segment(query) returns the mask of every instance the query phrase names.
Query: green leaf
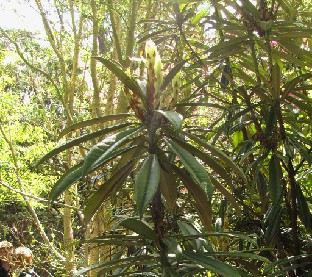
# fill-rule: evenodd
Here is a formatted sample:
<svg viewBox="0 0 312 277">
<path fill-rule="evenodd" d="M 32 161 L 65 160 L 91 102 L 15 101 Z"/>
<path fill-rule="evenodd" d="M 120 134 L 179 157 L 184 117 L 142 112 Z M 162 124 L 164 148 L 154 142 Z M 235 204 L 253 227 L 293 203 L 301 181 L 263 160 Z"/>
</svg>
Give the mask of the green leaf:
<svg viewBox="0 0 312 277">
<path fill-rule="evenodd" d="M 225 263 L 201 253 L 185 252 L 184 254 L 186 258 L 187 258 L 199 264 L 205 268 L 213 272 L 224 276 L 239 277 L 241 276 L 240 272 L 235 268 Z"/>
<path fill-rule="evenodd" d="M 271 106 L 266 122 L 265 136 L 267 137 L 267 136 L 271 135 L 274 130 L 275 125 L 276 121 L 276 110 L 274 106 Z"/>
<path fill-rule="evenodd" d="M 208 212 L 211 211 L 211 206 L 208 199 L 207 200 L 207 195 L 203 192 L 202 188 L 193 180 L 185 170 L 179 168 L 173 164 L 172 164 L 167 163 L 167 167 L 171 167 L 175 171 L 177 175 L 181 180 L 194 198 L 195 202 L 195 207 L 202 222 L 204 227 L 207 232 L 212 230 L 212 213 Z M 161 162 L 165 164 L 163 160 Z"/>
<path fill-rule="evenodd" d="M 157 155 L 152 154 L 144 161 L 140 170 L 137 174 L 135 178 L 134 190 L 134 194 L 138 210 L 141 218 L 143 217 L 143 214 L 147 206 L 152 200 L 158 188 L 160 177 L 160 168 Z"/>
<path fill-rule="evenodd" d="M 312 163 L 312 157 L 311 153 L 308 150 L 300 141 L 300 139 L 295 137 L 289 136 L 288 138 L 290 142 L 293 146 L 294 147 L 298 150 L 301 155 L 307 162 L 310 166 Z"/>
<path fill-rule="evenodd" d="M 104 274 L 117 268 L 130 267 L 132 266 L 153 263 L 155 263 L 155 257 L 153 256 L 141 255 L 142 256 L 138 256 L 120 259 L 114 260 L 108 262 L 97 264 L 92 265 L 81 269 L 78 271 L 74 273 L 74 277 L 86 276 L 84 274 L 94 269 L 103 268 L 98 272 L 102 274 L 101 276 L 104 276 Z"/>
<path fill-rule="evenodd" d="M 187 61 L 188 60 L 183 60 L 183 61 L 174 66 L 170 72 L 165 76 L 163 83 L 160 88 L 159 91 L 160 92 L 164 91 L 169 84 L 170 84 L 172 80 L 176 75 L 182 68 Z"/>
<path fill-rule="evenodd" d="M 269 262 L 268 258 L 252 253 L 249 252 L 251 251 L 237 251 L 233 252 L 213 252 L 205 254 L 206 255 L 216 256 L 233 257 L 248 259 L 252 259 L 260 261 Z M 257 249 L 253 250 L 256 251 L 257 251 Z"/>
<path fill-rule="evenodd" d="M 242 12 L 246 13 L 259 20 L 261 20 L 261 15 L 257 8 L 250 2 L 252 1 L 246 0 L 242 0 L 241 3 L 242 3 L 242 7 L 241 8 Z"/>
<path fill-rule="evenodd" d="M 282 179 L 281 173 L 282 173 L 280 164 L 279 160 L 275 154 L 274 153 L 271 157 L 269 164 L 269 185 L 268 190 L 269 188 L 269 194 L 271 198 L 273 203 L 277 203 L 281 195 L 282 191 Z"/>
<path fill-rule="evenodd" d="M 53 201 L 68 188 L 68 187 L 81 178 L 82 174 L 82 163 L 79 164 L 75 166 L 70 169 L 64 174 L 62 176 L 55 184 L 50 192 L 49 196 L 49 200 L 52 201 Z"/>
<path fill-rule="evenodd" d="M 276 203 L 275 202 L 271 208 L 270 208 L 265 216 L 265 222 L 264 222 L 266 227 L 264 235 L 265 239 L 268 244 L 272 244 L 273 241 L 278 232 L 280 224 L 280 220 L 282 211 L 281 204 L 282 197 L 280 197 Z"/>
<path fill-rule="evenodd" d="M 168 119 L 170 123 L 171 123 L 173 127 L 176 131 L 180 131 L 182 126 L 183 120 L 183 116 L 180 114 L 176 112 L 171 111 L 167 111 L 157 110 L 157 112 L 161 114 Z"/>
<path fill-rule="evenodd" d="M 124 114 L 117 114 L 109 115 L 101 117 L 94 118 L 76 123 L 71 125 L 66 128 L 59 134 L 59 138 L 60 138 L 66 135 L 71 132 L 75 131 L 82 128 L 91 126 L 96 124 L 100 124 L 111 121 L 116 120 L 128 118 L 133 116 L 133 115 L 126 113 L 122 113 Z"/>
<path fill-rule="evenodd" d="M 235 132 L 234 132 L 232 137 L 233 143 L 234 148 L 236 148 L 239 144 L 240 143 L 244 141 L 243 132 L 241 131 L 237 131 Z"/>
<path fill-rule="evenodd" d="M 208 15 L 209 11 L 210 11 L 210 7 L 208 6 L 209 7 L 205 7 L 202 9 L 192 18 L 191 23 L 192 24 L 196 25 L 201 19 L 203 17 L 207 15 Z"/>
<path fill-rule="evenodd" d="M 134 218 L 126 218 L 126 219 L 119 221 L 118 224 L 144 237 L 153 241 L 157 241 L 157 236 L 155 232 L 151 229 L 149 225 L 142 221 Z"/>
<path fill-rule="evenodd" d="M 275 63 L 272 68 L 272 83 L 273 95 L 272 95 L 275 100 L 279 99 L 280 97 L 280 90 L 281 74 L 281 70 L 278 64 L 279 63 Z"/>
<path fill-rule="evenodd" d="M 166 140 L 166 143 L 172 151 L 172 152 L 178 156 L 185 167 L 194 180 L 201 188 L 208 198 L 209 199 L 211 199 L 213 192 L 213 187 L 209 176 L 207 170 L 195 159 L 196 158 L 183 148 L 171 140 Z"/>
<path fill-rule="evenodd" d="M 217 157 L 222 161 L 229 167 L 233 169 L 242 179 L 246 184 L 247 182 L 247 180 L 245 175 L 241 168 L 237 166 L 233 160 L 222 151 L 213 145 L 209 143 L 202 140 L 196 136 L 186 132 L 180 132 L 184 135 L 188 137 L 198 144 L 199 145 L 206 149 L 208 149 L 211 153 L 211 154 L 216 156 Z"/>
<path fill-rule="evenodd" d="M 285 98 L 288 94 L 292 92 L 293 89 L 295 89 L 295 87 L 303 81 L 308 79 L 312 77 L 312 74 L 310 73 L 308 74 L 304 74 L 300 76 L 294 78 L 286 83 L 283 87 L 282 99 L 283 98 Z"/>
<path fill-rule="evenodd" d="M 175 211 L 175 210 L 177 206 L 176 200 L 177 202 L 177 179 L 175 175 L 174 175 L 172 171 L 170 172 L 166 171 L 169 169 L 162 169 L 161 167 L 160 174 L 160 188 L 161 192 L 165 199 L 171 211 Z"/>
<path fill-rule="evenodd" d="M 86 135 L 80 136 L 71 140 L 66 142 L 58 147 L 52 150 L 44 156 L 37 162 L 35 166 L 37 166 L 49 159 L 55 155 L 61 152 L 74 146 L 76 146 L 82 143 L 109 133 L 113 132 L 131 125 L 131 123 L 124 123 L 105 128 L 98 131 L 96 131 Z"/>
<path fill-rule="evenodd" d="M 122 131 L 107 138 L 102 141 L 91 148 L 86 157 L 84 161 L 83 168 L 83 176 L 87 174 L 95 168 L 102 164 L 110 158 L 113 154 L 115 149 L 120 146 L 124 143 L 129 139 L 138 133 L 141 129 L 141 127 L 136 127 L 123 131 Z"/>
<path fill-rule="evenodd" d="M 296 194 L 298 206 L 299 214 L 299 216 L 303 224 L 307 229 L 310 233 L 312 230 L 312 215 L 309 208 L 307 201 L 298 183 L 296 186 Z"/>
<path fill-rule="evenodd" d="M 113 190 L 116 186 L 120 186 L 124 183 L 135 166 L 137 162 L 137 160 L 132 160 L 126 165 L 122 168 L 118 170 L 115 174 L 102 185 L 100 187 L 88 200 L 84 209 L 84 220 L 87 224 L 102 204 L 110 195 Z"/>
<path fill-rule="evenodd" d="M 115 63 L 109 60 L 105 59 L 101 57 L 92 57 L 94 58 L 102 63 L 119 78 L 122 83 L 127 87 L 140 99 L 141 99 L 145 107 L 146 102 L 144 94 L 141 89 L 137 82 L 126 74 L 124 69 L 122 69 Z"/>
<path fill-rule="evenodd" d="M 248 43 L 249 36 L 241 36 L 239 37 L 235 37 L 221 43 L 212 47 L 208 50 L 211 54 L 209 56 L 210 59 L 215 59 L 223 57 L 226 57 L 245 51 L 245 48 L 241 47 L 244 44 Z"/>
</svg>

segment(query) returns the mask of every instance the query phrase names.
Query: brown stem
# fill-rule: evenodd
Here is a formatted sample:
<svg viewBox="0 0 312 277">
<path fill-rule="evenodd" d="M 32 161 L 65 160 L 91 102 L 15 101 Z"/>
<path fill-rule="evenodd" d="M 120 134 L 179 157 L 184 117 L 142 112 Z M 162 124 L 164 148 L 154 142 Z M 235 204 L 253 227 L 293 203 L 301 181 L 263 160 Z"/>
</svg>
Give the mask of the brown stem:
<svg viewBox="0 0 312 277">
<path fill-rule="evenodd" d="M 167 267 L 170 265 L 167 257 L 168 249 L 166 245 L 163 240 L 163 239 L 165 235 L 164 212 L 164 207 L 161 198 L 161 194 L 160 187 L 158 187 L 158 189 L 152 203 L 151 211 L 152 215 L 152 219 L 154 224 L 154 229 L 157 236 L 160 250 L 160 256 L 162 268 Z"/>
</svg>

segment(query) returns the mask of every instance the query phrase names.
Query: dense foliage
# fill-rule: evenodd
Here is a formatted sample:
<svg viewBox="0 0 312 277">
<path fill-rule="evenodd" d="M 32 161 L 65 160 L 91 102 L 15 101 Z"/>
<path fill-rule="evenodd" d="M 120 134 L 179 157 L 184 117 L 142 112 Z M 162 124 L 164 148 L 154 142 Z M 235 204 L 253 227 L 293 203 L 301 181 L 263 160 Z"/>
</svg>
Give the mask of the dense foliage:
<svg viewBox="0 0 312 277">
<path fill-rule="evenodd" d="M 36 34 L 20 30 L 1 30 L 1 58 L 1 188 L 1 237 L 7 237 L 17 222 L 8 215 L 14 208 L 34 221 L 20 226 L 17 244 L 30 244 L 37 255 L 49 255 L 48 247 L 53 249 L 48 261 L 37 260 L 35 265 L 42 275 L 91 276 L 306 276 L 312 271 L 312 221 L 311 206 L 312 192 L 311 117 L 312 113 L 311 66 L 311 4 L 307 1 L 280 0 L 202 1 L 110 1 L 104 4 L 100 1 L 55 1 L 54 5 L 36 0 L 32 3 L 41 15 L 48 44 L 41 45 Z M 50 271 L 42 269 L 47 261 L 55 269 Z M 64 226 L 60 231 L 61 219 Z"/>
</svg>

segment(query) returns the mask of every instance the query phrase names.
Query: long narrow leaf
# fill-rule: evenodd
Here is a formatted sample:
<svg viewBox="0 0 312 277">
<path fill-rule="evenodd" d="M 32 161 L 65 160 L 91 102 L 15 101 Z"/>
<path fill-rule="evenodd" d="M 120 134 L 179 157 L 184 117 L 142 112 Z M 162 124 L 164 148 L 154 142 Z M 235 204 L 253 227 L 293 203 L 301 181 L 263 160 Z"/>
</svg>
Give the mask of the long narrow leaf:
<svg viewBox="0 0 312 277">
<path fill-rule="evenodd" d="M 137 174 L 135 178 L 134 190 L 134 194 L 138 210 L 141 218 L 143 217 L 143 214 L 147 206 L 152 200 L 157 190 L 159 185 L 160 175 L 160 168 L 157 155 L 152 154 L 144 161 L 140 170 Z"/>
<path fill-rule="evenodd" d="M 195 202 L 195 207 L 197 210 L 200 218 L 206 231 L 208 232 L 212 230 L 212 217 L 211 208 L 208 198 L 207 200 L 207 195 L 203 192 L 202 188 L 191 178 L 187 172 L 181 169 L 174 165 L 172 165 L 168 163 L 167 167 L 171 166 L 188 190 L 194 198 Z M 164 161 L 161 162 L 164 163 Z"/>
<path fill-rule="evenodd" d="M 127 113 L 123 113 L 121 114 L 117 114 L 109 115 L 101 117 L 94 118 L 76 123 L 71 125 L 63 130 L 59 135 L 59 139 L 60 138 L 66 135 L 71 132 L 75 131 L 82 128 L 91 126 L 96 124 L 100 124 L 111 121 L 116 120 L 128 118 L 134 116 L 132 115 Z"/>
<path fill-rule="evenodd" d="M 145 96 L 137 82 L 126 74 L 124 70 L 122 69 L 115 63 L 110 60 L 105 59 L 101 57 L 94 57 L 94 58 L 102 63 L 112 72 L 118 77 L 123 84 L 127 87 L 145 104 Z"/>
<path fill-rule="evenodd" d="M 141 127 L 136 127 L 123 131 L 122 131 L 107 138 L 102 141 L 91 148 L 86 157 L 84 161 L 83 170 L 83 175 L 85 175 L 91 171 L 89 170 L 91 170 L 101 164 L 111 155 L 114 150 L 136 134 L 141 130 Z"/>
<path fill-rule="evenodd" d="M 205 268 L 215 273 L 220 274 L 224 276 L 239 277 L 241 276 L 240 272 L 235 268 L 229 265 L 214 258 L 205 255 L 201 253 L 185 252 L 184 255 L 189 259 L 199 264 Z"/>
<path fill-rule="evenodd" d="M 157 236 L 155 232 L 144 222 L 140 220 L 133 218 L 126 218 L 118 223 L 118 225 L 120 225 L 144 237 L 153 241 L 157 241 Z"/>
<path fill-rule="evenodd" d="M 82 174 L 82 163 L 79 164 L 73 167 L 64 174 L 55 184 L 50 192 L 49 196 L 49 200 L 52 201 L 53 201 L 61 194 L 70 186 L 75 182 L 81 178 Z"/>
<path fill-rule="evenodd" d="M 214 155 L 220 158 L 226 165 L 234 170 L 242 179 L 246 184 L 247 182 L 247 180 L 245 175 L 241 168 L 238 167 L 233 160 L 222 151 L 216 147 L 209 143 L 202 140 L 196 136 L 186 132 L 182 132 L 182 134 L 188 137 L 201 146 L 207 149 Z"/>
<path fill-rule="evenodd" d="M 134 265 L 138 265 L 156 261 L 154 256 L 141 255 L 143 256 L 138 256 L 121 259 L 111 261 L 92 265 L 79 270 L 79 271 L 75 272 L 74 277 L 84 276 L 84 274 L 94 269 L 101 268 L 102 268 L 102 272 L 103 274 L 112 270 L 116 268 L 123 267 L 128 267 Z"/>
<path fill-rule="evenodd" d="M 161 114 L 168 119 L 171 124 L 175 130 L 176 131 L 180 131 L 180 130 L 182 126 L 183 120 L 183 116 L 180 114 L 176 112 L 170 111 L 166 111 L 158 110 L 157 112 Z"/>
<path fill-rule="evenodd" d="M 200 186 L 202 190 L 206 195 L 208 199 L 211 199 L 213 192 L 213 187 L 209 176 L 208 173 L 204 167 L 197 161 L 195 157 L 183 148 L 171 140 L 166 140 L 166 142 L 169 147 L 173 152 L 175 154 L 178 156 L 185 167 L 196 183 Z"/>
<path fill-rule="evenodd" d="M 282 190 L 282 186 L 281 167 L 279 161 L 275 154 L 273 154 L 270 160 L 269 165 L 269 187 L 268 185 L 269 193 L 273 203 L 277 203 L 280 197 Z"/>
<path fill-rule="evenodd" d="M 87 224 L 102 204 L 110 195 L 113 189 L 117 186 L 121 186 L 126 180 L 130 173 L 133 169 L 135 167 L 137 160 L 133 160 L 130 162 L 124 167 L 119 170 L 109 179 L 102 185 L 100 187 L 88 200 L 88 201 L 84 209 L 84 216 L 85 216 L 84 220 Z"/>
<path fill-rule="evenodd" d="M 117 125 L 105 128 L 98 131 L 93 132 L 89 134 L 83 135 L 69 141 L 52 150 L 40 159 L 35 165 L 36 166 L 37 166 L 46 161 L 57 154 L 58 154 L 65 150 L 78 145 L 82 143 L 90 140 L 110 133 L 121 129 L 131 125 L 131 123 L 123 123 Z"/>
</svg>

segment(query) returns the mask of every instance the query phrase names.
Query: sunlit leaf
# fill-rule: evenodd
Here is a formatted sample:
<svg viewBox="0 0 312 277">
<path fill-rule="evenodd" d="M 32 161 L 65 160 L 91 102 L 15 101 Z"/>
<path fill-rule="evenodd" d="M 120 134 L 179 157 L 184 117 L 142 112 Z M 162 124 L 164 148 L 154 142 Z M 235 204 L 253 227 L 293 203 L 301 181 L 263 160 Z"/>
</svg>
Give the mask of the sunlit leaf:
<svg viewBox="0 0 312 277">
<path fill-rule="evenodd" d="M 159 90 L 160 92 L 164 91 L 169 84 L 170 84 L 173 79 L 177 74 L 183 67 L 187 60 L 183 60 L 183 61 L 174 66 L 171 70 L 165 77 L 163 82 Z"/>
<path fill-rule="evenodd" d="M 183 116 L 180 114 L 176 112 L 170 111 L 166 111 L 158 110 L 157 112 L 161 114 L 167 118 L 176 131 L 179 131 L 181 129 L 183 121 Z"/>
<path fill-rule="evenodd" d="M 92 57 L 94 58 L 102 63 L 119 78 L 122 83 L 126 86 L 145 104 L 145 96 L 137 82 L 126 74 L 124 69 L 120 68 L 120 66 L 110 60 L 102 58 L 103 57 Z"/>
<path fill-rule="evenodd" d="M 121 119 L 125 119 L 133 116 L 133 115 L 125 113 L 121 114 L 117 114 L 109 115 L 101 117 L 94 118 L 87 120 L 78 122 L 78 123 L 73 124 L 66 128 L 59 134 L 59 138 L 60 138 L 68 134 L 69 133 L 85 127 L 88 127 L 97 124 L 101 124 L 107 122 Z"/>
<path fill-rule="evenodd" d="M 167 139 L 166 143 L 174 153 L 178 156 L 185 167 L 194 180 L 201 188 L 210 200 L 211 199 L 213 191 L 213 187 L 209 176 L 207 170 L 195 159 L 196 158 L 180 146 L 172 141 Z"/>
<path fill-rule="evenodd" d="M 234 131 L 232 138 L 233 142 L 233 146 L 236 148 L 244 139 L 242 131 L 236 131 L 235 133 Z"/>
<path fill-rule="evenodd" d="M 233 160 L 222 151 L 215 146 L 207 142 L 202 140 L 198 137 L 192 134 L 186 132 L 182 132 L 183 135 L 185 135 L 191 139 L 199 145 L 204 148 L 208 150 L 214 155 L 220 158 L 226 165 L 234 170 L 242 179 L 246 184 L 247 182 L 247 180 L 245 175 L 241 168 L 238 167 Z"/>
<path fill-rule="evenodd" d="M 98 131 L 93 132 L 89 134 L 83 135 L 66 142 L 58 147 L 54 149 L 49 152 L 37 162 L 35 166 L 37 166 L 49 159 L 55 155 L 62 152 L 63 151 L 72 147 L 88 141 L 113 132 L 124 128 L 131 125 L 131 123 L 124 123 L 120 124 L 105 128 Z"/>
<path fill-rule="evenodd" d="M 84 161 L 83 168 L 83 175 L 85 175 L 92 170 L 97 167 L 105 161 L 112 155 L 116 148 L 117 148 L 125 142 L 130 138 L 132 138 L 140 131 L 141 127 L 136 127 L 123 131 L 122 131 L 107 138 L 102 141 L 91 148 L 86 157 Z"/>
</svg>

